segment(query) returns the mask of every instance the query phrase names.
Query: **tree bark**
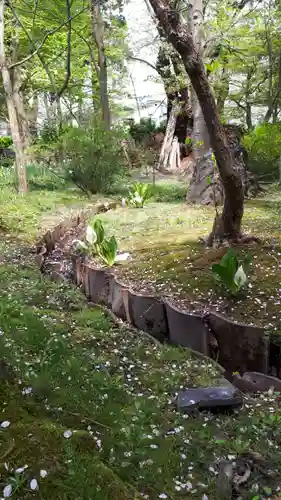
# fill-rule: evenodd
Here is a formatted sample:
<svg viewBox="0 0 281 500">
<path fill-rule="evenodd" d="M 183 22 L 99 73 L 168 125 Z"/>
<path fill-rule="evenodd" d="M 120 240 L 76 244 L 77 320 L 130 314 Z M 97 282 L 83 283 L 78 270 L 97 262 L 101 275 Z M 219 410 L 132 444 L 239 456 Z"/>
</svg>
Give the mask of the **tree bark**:
<svg viewBox="0 0 281 500">
<path fill-rule="evenodd" d="M 192 94 L 192 101 L 193 121 L 192 146 L 194 159 L 193 174 L 187 194 L 187 201 L 194 203 L 220 205 L 223 200 L 221 184 L 212 156 L 209 136 L 207 128 L 199 101 L 195 91 L 193 89 Z M 203 4 L 202 0 L 193 0 L 190 5 L 188 25 L 193 37 L 193 41 L 195 49 L 199 57 L 203 57 L 204 34 L 203 19 Z"/>
<path fill-rule="evenodd" d="M 241 224 L 243 215 L 244 203 L 244 195 L 242 181 L 240 177 L 235 171 L 233 167 L 233 156 L 229 149 L 225 133 L 221 123 L 212 91 L 210 87 L 204 65 L 201 58 L 195 48 L 192 37 L 188 29 L 187 23 L 183 21 L 178 13 L 174 10 L 170 9 L 167 0 L 149 0 L 158 20 L 164 31 L 168 40 L 180 54 L 186 70 L 188 74 L 202 110 L 206 125 L 209 133 L 210 143 L 215 155 L 217 164 L 224 189 L 224 204 L 222 214 L 215 219 L 213 228 L 207 243 L 212 244 L 216 238 L 223 239 L 236 240 L 240 238 L 241 234 Z"/>
<path fill-rule="evenodd" d="M 15 150 L 16 169 L 18 184 L 18 189 L 21 194 L 27 192 L 27 186 L 25 162 L 25 157 L 23 140 L 20 132 L 19 119 L 17 112 L 16 104 L 14 98 L 13 88 L 10 73 L 8 69 L 5 54 L 4 36 L 5 30 L 4 20 L 5 0 L 0 0 L 0 65 L 8 112 L 9 121 L 11 129 L 11 133 Z"/>
<path fill-rule="evenodd" d="M 107 61 L 105 53 L 104 36 L 104 25 L 99 0 L 91 0 L 92 2 L 91 6 L 92 18 L 92 28 L 93 38 L 97 47 L 98 52 L 99 80 L 100 93 L 100 97 L 102 112 L 103 119 L 105 128 L 109 130 L 111 123 L 111 118 L 109 102 L 108 91 Z"/>
</svg>

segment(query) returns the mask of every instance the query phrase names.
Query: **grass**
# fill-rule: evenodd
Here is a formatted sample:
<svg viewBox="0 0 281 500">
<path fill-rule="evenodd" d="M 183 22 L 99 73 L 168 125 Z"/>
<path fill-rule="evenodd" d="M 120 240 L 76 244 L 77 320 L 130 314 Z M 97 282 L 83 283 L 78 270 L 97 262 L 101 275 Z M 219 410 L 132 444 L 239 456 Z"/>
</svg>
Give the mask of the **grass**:
<svg viewBox="0 0 281 500">
<path fill-rule="evenodd" d="M 280 314 L 281 294 L 279 271 L 281 263 L 281 237 L 280 230 L 281 204 L 281 192 L 274 190 L 265 197 L 252 200 L 246 202 L 243 229 L 247 233 L 262 237 L 263 245 L 235 249 L 242 260 L 249 252 L 252 258 L 247 294 L 237 299 L 229 298 L 221 288 L 216 288 L 210 267 L 216 260 L 216 252 L 205 250 L 198 237 L 206 235 L 211 229 L 214 217 L 214 209 L 210 207 L 188 206 L 180 202 L 156 203 L 152 200 L 144 209 L 119 209 L 115 212 L 110 212 L 101 216 L 107 230 L 116 236 L 120 249 L 131 252 L 132 259 L 117 270 L 121 276 L 132 281 L 137 288 L 148 286 L 157 293 L 174 295 L 186 301 L 192 309 L 201 309 L 207 305 L 226 313 L 239 321 L 266 326 L 273 332 L 281 332 L 281 318 Z"/>
<path fill-rule="evenodd" d="M 48 500 L 54 498 L 61 500 L 124 500 L 169 498 L 173 500 L 186 499 L 201 500 L 204 494 L 211 500 L 217 500 L 216 480 L 220 461 L 224 459 L 234 461 L 239 472 L 247 464 L 251 464 L 251 474 L 246 484 L 239 487 L 242 499 L 267 498 L 277 491 L 281 480 L 280 459 L 280 423 L 279 394 L 265 395 L 254 402 L 247 402 L 238 413 L 221 415 L 199 414 L 188 417 L 177 412 L 173 403 L 176 392 L 180 387 L 205 386 L 215 381 L 219 377 L 212 363 L 192 356 L 189 351 L 169 346 L 159 346 L 126 328 L 117 328 L 101 309 L 87 307 L 85 298 L 79 290 L 66 283 L 58 284 L 44 278 L 34 265 L 34 257 L 24 243 L 32 238 L 33 230 L 16 242 L 14 229 L 8 238 L 1 240 L 0 287 L 0 494 L 8 485 L 12 486 L 12 498 Z M 42 213 L 38 211 L 33 221 L 37 228 L 42 224 Z M 22 207 L 28 215 L 31 209 L 29 196 Z M 30 487 L 32 479 L 37 479 L 38 489 L 32 491 Z M 141 211 L 136 227 L 140 227 L 145 211 Z M 29 222 L 24 222 L 24 231 L 31 227 Z M 47 471 L 47 476 L 42 478 L 39 471 Z M 37 200 L 41 199 L 43 194 L 38 191 Z"/>
</svg>

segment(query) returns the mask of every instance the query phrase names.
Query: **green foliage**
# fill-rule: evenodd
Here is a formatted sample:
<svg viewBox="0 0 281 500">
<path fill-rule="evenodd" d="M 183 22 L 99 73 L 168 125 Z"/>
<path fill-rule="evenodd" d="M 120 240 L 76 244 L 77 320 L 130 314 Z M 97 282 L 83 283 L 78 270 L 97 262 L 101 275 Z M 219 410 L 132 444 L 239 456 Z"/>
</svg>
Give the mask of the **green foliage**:
<svg viewBox="0 0 281 500">
<path fill-rule="evenodd" d="M 129 191 L 129 194 L 126 203 L 137 208 L 143 208 L 145 203 L 151 196 L 152 195 L 150 186 L 147 184 L 138 182 L 134 184 L 133 185 Z"/>
<path fill-rule="evenodd" d="M 111 191 L 114 184 L 117 180 L 125 176 L 125 161 L 123 151 L 120 142 L 124 136 L 122 130 L 113 127 L 108 131 L 103 128 L 101 124 L 96 123 L 94 126 L 86 129 L 78 128 L 72 128 L 63 135 L 62 140 L 62 148 L 65 159 L 62 165 L 65 173 L 66 179 L 71 181 L 83 191 L 87 193 L 107 193 Z"/>
<path fill-rule="evenodd" d="M 90 257 L 99 256 L 102 261 L 108 266 L 112 266 L 115 264 L 117 256 L 117 242 L 115 236 L 111 236 L 110 238 L 105 238 L 105 231 L 102 223 L 100 219 L 96 219 L 86 227 L 86 231 L 85 238 L 85 242 L 80 240 L 76 240 L 73 242 L 77 250 L 82 252 Z"/>
<path fill-rule="evenodd" d="M 244 269 L 249 263 L 249 258 L 245 259 L 244 263 L 239 262 L 239 261 L 233 250 L 230 248 L 226 254 L 222 258 L 220 264 L 213 264 L 212 268 L 212 272 L 216 280 L 223 284 L 224 286 L 231 295 L 237 295 L 245 284 L 247 280 L 247 277 Z"/>
<path fill-rule="evenodd" d="M 111 236 L 111 238 L 109 239 L 104 239 L 100 245 L 98 245 L 98 254 L 103 261 L 107 266 L 113 266 L 116 261 L 117 253 L 117 242 L 115 236 Z"/>
<path fill-rule="evenodd" d="M 13 141 L 11 137 L 9 136 L 0 136 L 0 149 L 5 148 L 9 148 L 13 145 Z"/>
<path fill-rule="evenodd" d="M 272 124 L 268 123 L 264 123 L 259 125 L 252 131 L 244 137 L 244 145 L 248 151 L 249 159 L 249 169 L 253 172 L 262 177 L 263 180 L 273 181 L 279 178 L 279 165 L 281 149 L 281 123 Z"/>
<path fill-rule="evenodd" d="M 151 118 L 141 118 L 139 123 L 137 123 L 132 119 L 129 123 L 129 132 L 131 136 L 137 144 L 140 144 L 146 139 L 153 134 L 162 132 L 165 133 L 165 123 L 163 123 L 158 126 L 154 120 L 150 117 Z"/>
</svg>

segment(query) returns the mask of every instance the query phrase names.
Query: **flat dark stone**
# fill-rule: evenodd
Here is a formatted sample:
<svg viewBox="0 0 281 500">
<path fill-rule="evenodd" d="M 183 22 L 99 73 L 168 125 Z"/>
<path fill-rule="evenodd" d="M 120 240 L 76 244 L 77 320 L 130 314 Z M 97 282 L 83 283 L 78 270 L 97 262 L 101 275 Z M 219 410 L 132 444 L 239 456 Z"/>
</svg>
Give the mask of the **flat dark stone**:
<svg viewBox="0 0 281 500">
<path fill-rule="evenodd" d="M 242 398 L 240 394 L 234 386 L 226 380 L 222 379 L 221 383 L 217 386 L 197 388 L 188 389 L 179 391 L 177 398 L 177 407 L 179 411 L 186 412 L 190 412 L 196 409 L 199 410 L 206 410 L 227 409 L 236 408 L 242 405 Z"/>
<path fill-rule="evenodd" d="M 172 344 L 184 346 L 202 353 L 209 356 L 209 346 L 208 342 L 209 332 L 201 316 L 192 314 L 185 311 L 180 310 L 168 302 L 165 303 L 169 333 L 169 339 Z"/>
</svg>

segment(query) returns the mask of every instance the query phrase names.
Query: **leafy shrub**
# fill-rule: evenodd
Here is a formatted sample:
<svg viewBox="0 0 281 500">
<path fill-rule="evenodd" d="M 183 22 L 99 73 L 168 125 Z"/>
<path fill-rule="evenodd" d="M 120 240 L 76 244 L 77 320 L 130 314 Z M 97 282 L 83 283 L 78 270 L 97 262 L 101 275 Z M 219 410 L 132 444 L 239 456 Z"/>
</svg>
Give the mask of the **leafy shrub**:
<svg viewBox="0 0 281 500">
<path fill-rule="evenodd" d="M 264 180 L 272 181 L 280 178 L 279 177 L 280 145 L 281 143 L 281 123 L 271 124 L 265 123 L 260 125 L 259 125 L 252 131 L 243 138 L 243 143 L 248 153 L 248 165 L 250 170 L 259 176 Z"/>
<path fill-rule="evenodd" d="M 31 164 L 26 167 L 28 184 L 30 188 L 34 190 L 39 189 L 45 189 L 49 191 L 53 191 L 59 189 L 64 189 L 66 186 L 66 181 L 63 177 L 62 172 L 61 175 L 54 169 L 50 167 L 46 167 L 42 165 Z"/>
<path fill-rule="evenodd" d="M 11 137 L 9 136 L 0 136 L 0 149 L 10 148 L 13 144 L 13 141 Z"/>
<path fill-rule="evenodd" d="M 136 123 L 132 118 L 129 122 L 129 132 L 131 136 L 137 144 L 141 143 L 147 138 L 153 134 L 161 132 L 165 133 L 166 124 L 164 122 L 158 126 L 154 120 L 150 117 L 151 118 L 141 118 L 139 123 Z"/>
<path fill-rule="evenodd" d="M 145 203 L 151 196 L 151 190 L 149 185 L 142 183 L 138 182 L 134 184 L 133 185 L 129 191 L 129 193 L 128 197 L 126 201 L 128 205 L 131 205 L 137 208 L 143 208 Z"/>
<path fill-rule="evenodd" d="M 63 167 L 65 172 L 66 178 L 70 180 L 82 190 L 87 193 L 109 193 L 114 183 L 121 177 L 125 175 L 125 161 L 121 143 L 124 134 L 118 128 L 113 128 L 108 131 L 104 129 L 101 125 L 97 124 L 87 129 L 73 128 L 64 134 L 62 138 L 64 157 Z"/>
<path fill-rule="evenodd" d="M 231 295 L 237 295 L 241 290 L 247 281 L 247 277 L 245 271 L 250 261 L 249 256 L 245 259 L 244 263 L 240 262 L 232 249 L 229 249 L 227 253 L 223 256 L 219 264 L 213 264 L 212 268 L 212 272 L 216 280 L 223 284 L 224 286 Z"/>
</svg>

